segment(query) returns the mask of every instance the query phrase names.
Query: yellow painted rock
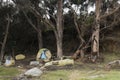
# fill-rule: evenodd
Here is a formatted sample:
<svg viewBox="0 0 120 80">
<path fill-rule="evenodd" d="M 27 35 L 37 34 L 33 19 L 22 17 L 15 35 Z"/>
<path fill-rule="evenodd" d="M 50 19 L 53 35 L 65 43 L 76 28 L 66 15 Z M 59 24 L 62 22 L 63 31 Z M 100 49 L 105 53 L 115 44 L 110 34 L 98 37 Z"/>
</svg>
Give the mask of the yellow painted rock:
<svg viewBox="0 0 120 80">
<path fill-rule="evenodd" d="M 36 59 L 37 60 L 39 61 L 40 60 L 47 62 L 50 61 L 52 55 L 51 54 L 50 50 L 46 49 L 47 48 L 43 48 L 39 50 L 37 54 Z M 44 54 L 44 55 L 43 56 L 43 54 Z"/>
<path fill-rule="evenodd" d="M 19 54 L 15 56 L 15 58 L 16 60 L 20 60 L 25 59 L 25 55 L 21 54 Z"/>
<path fill-rule="evenodd" d="M 58 62 L 58 66 L 62 66 L 69 65 L 73 65 L 74 64 L 74 60 L 72 59 L 66 59 L 62 60 L 59 60 Z"/>
<path fill-rule="evenodd" d="M 74 64 L 74 60 L 72 59 L 65 59 L 63 60 L 52 61 L 45 63 L 44 67 L 45 65 L 45 67 L 53 65 L 59 66 L 72 65 Z"/>
</svg>

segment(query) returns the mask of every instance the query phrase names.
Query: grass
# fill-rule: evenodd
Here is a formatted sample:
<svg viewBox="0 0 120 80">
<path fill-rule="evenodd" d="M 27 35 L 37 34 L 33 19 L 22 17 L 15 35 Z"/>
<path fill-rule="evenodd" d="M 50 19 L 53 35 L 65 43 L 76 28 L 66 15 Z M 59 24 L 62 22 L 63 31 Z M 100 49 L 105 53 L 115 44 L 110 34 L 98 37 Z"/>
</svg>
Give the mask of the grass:
<svg viewBox="0 0 120 80">
<path fill-rule="evenodd" d="M 104 55 L 105 59 L 104 63 L 98 64 L 81 64 L 84 66 L 78 66 L 83 68 L 78 69 L 80 68 L 77 69 L 75 68 L 72 70 L 65 70 L 49 71 L 45 72 L 41 77 L 41 80 L 119 80 L 120 78 L 120 69 L 113 69 L 110 71 L 106 71 L 105 72 L 104 67 L 108 62 L 118 59 L 120 59 L 120 55 L 119 54 L 109 53 L 108 55 L 108 53 Z M 103 67 L 98 69 L 94 69 L 92 68 L 97 68 L 95 67 L 98 66 Z"/>
<path fill-rule="evenodd" d="M 101 64 L 90 64 L 78 63 L 75 65 L 74 65 L 72 69 L 70 69 L 64 70 L 66 69 L 58 70 L 60 69 L 56 70 L 46 71 L 41 75 L 40 79 L 36 79 L 39 80 L 119 80 L 120 78 L 120 69 L 113 69 L 110 71 L 105 71 L 103 67 L 104 67 L 104 65 L 111 61 L 118 59 L 119 59 L 120 55 L 114 54 L 107 54 L 103 57 L 105 57 L 105 62 Z M 14 77 L 20 73 L 20 72 L 17 68 L 13 67 L 6 67 L 0 66 L 0 80 L 11 80 L 12 78 L 13 77 Z M 37 80 L 35 79 L 34 79 L 32 80 Z M 95 67 L 100 67 L 98 68 Z M 77 69 L 76 67 L 77 65 Z"/>
<path fill-rule="evenodd" d="M 119 59 L 120 59 L 120 53 L 115 54 L 117 53 L 106 53 L 104 57 L 105 58 L 105 62 L 103 63 L 107 63 L 114 60 Z"/>
<path fill-rule="evenodd" d="M 17 75 L 18 73 L 19 75 L 19 72 L 17 68 L 11 67 L 6 67 L 0 66 L 0 80 L 11 80 L 11 78 Z"/>
<path fill-rule="evenodd" d="M 55 71 L 50 71 L 46 73 L 45 73 L 41 76 L 41 80 L 116 80 L 120 79 L 120 71 L 115 70 L 109 71 L 99 70 L 101 71 L 92 70 L 94 71 L 90 70 L 88 71 L 84 70 L 80 71 L 82 70 L 59 70 Z"/>
<path fill-rule="evenodd" d="M 64 78 L 64 80 L 67 80 L 67 75 L 68 77 L 69 73 L 67 70 L 58 70 L 56 71 L 48 71 L 44 73 L 41 77 L 41 80 L 58 80 Z"/>
</svg>

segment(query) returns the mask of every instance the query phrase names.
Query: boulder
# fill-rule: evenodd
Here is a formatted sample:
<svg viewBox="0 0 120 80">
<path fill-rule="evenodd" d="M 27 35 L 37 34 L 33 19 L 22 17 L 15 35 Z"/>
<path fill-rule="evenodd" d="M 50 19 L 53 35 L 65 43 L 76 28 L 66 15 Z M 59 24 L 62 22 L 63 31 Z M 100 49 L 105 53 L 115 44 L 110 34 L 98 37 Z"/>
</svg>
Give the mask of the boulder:
<svg viewBox="0 0 120 80">
<path fill-rule="evenodd" d="M 66 59 L 62 60 L 59 60 L 58 65 L 59 66 L 72 65 L 74 64 L 74 60 L 72 59 Z"/>
<path fill-rule="evenodd" d="M 6 60 L 5 61 L 4 66 L 9 67 L 15 65 L 15 61 L 11 56 L 7 56 Z"/>
<path fill-rule="evenodd" d="M 25 59 L 25 55 L 21 54 L 19 54 L 15 56 L 15 58 L 16 60 L 20 60 Z"/>
<path fill-rule="evenodd" d="M 39 50 L 37 54 L 36 59 L 38 61 L 42 61 L 46 62 L 50 61 L 50 60 L 52 56 L 51 52 L 49 52 L 51 51 L 45 48 L 43 48 Z"/>
<path fill-rule="evenodd" d="M 111 68 L 115 68 L 119 67 L 120 69 L 120 60 L 116 60 L 109 62 L 106 66 L 105 64 L 105 69 L 109 71 Z"/>
<path fill-rule="evenodd" d="M 25 76 L 37 77 L 41 76 L 43 72 L 42 71 L 42 70 L 36 67 L 33 68 L 29 70 L 24 73 Z"/>
<path fill-rule="evenodd" d="M 30 64 L 30 66 L 38 66 L 40 64 L 39 61 L 31 61 Z"/>
<path fill-rule="evenodd" d="M 51 61 L 46 63 L 45 63 L 44 67 L 45 65 L 45 67 L 53 65 L 59 66 L 72 65 L 74 64 L 74 60 L 72 59 L 64 59 L 62 60 Z"/>
</svg>

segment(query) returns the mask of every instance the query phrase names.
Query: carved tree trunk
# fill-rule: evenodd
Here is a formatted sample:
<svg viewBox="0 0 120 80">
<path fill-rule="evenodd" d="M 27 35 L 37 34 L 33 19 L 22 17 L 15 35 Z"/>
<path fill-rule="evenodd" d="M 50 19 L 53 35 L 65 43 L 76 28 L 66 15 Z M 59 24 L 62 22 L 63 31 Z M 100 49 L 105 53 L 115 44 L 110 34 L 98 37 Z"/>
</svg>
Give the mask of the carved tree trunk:
<svg viewBox="0 0 120 80">
<path fill-rule="evenodd" d="M 57 45 L 57 57 L 60 58 L 62 57 L 63 53 L 62 45 L 63 39 L 63 32 L 62 19 L 62 3 L 63 1 L 62 0 L 58 0 L 57 13 L 57 33 L 56 37 Z"/>
<path fill-rule="evenodd" d="M 2 45 L 1 50 L 0 54 L 1 52 L 1 62 L 3 59 L 5 51 L 5 47 L 7 40 L 9 31 L 10 23 L 10 18 L 8 14 L 7 18 L 8 16 L 8 20 L 5 33 L 4 39 Z"/>
<path fill-rule="evenodd" d="M 96 16 L 95 21 L 95 25 L 93 29 L 92 38 L 92 55 L 95 55 L 99 57 L 99 39 L 100 25 L 100 12 L 101 0 L 96 0 L 96 11 L 95 12 Z"/>
</svg>

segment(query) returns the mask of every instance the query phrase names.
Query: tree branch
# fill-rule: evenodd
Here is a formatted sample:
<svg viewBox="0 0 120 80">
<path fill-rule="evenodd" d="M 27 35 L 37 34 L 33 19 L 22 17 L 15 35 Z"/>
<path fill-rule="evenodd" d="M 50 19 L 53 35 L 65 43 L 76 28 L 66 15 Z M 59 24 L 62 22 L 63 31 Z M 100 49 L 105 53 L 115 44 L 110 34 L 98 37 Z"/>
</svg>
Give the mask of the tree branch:
<svg viewBox="0 0 120 80">
<path fill-rule="evenodd" d="M 32 27 L 38 32 L 39 32 L 37 28 L 36 27 L 28 17 L 25 11 L 23 10 L 22 10 L 27 20 Z"/>
<path fill-rule="evenodd" d="M 4 43 L 0 42 L 1 45 Z"/>
<path fill-rule="evenodd" d="M 100 15 L 100 19 L 106 18 L 107 17 L 113 14 L 118 11 L 119 11 L 120 7 L 119 5 L 116 9 L 111 12 L 107 14 L 105 14 L 101 16 Z"/>
<path fill-rule="evenodd" d="M 32 12 L 34 12 L 32 13 L 36 15 L 36 17 L 39 17 L 45 24 L 49 24 L 47 26 L 49 25 L 53 30 L 56 36 L 58 34 L 56 29 L 52 22 L 49 21 L 51 20 L 44 18 L 43 17 L 37 10 L 36 10 L 32 7 L 30 7 Z"/>
</svg>

